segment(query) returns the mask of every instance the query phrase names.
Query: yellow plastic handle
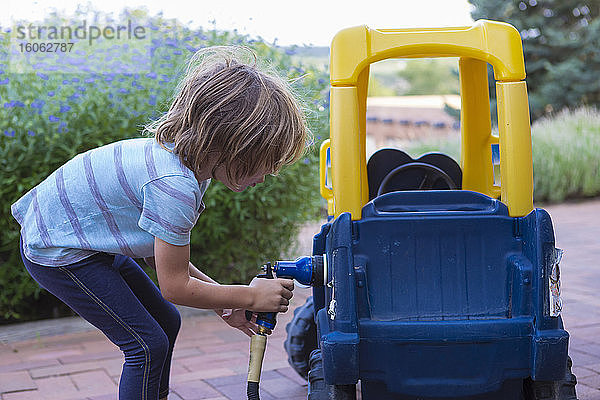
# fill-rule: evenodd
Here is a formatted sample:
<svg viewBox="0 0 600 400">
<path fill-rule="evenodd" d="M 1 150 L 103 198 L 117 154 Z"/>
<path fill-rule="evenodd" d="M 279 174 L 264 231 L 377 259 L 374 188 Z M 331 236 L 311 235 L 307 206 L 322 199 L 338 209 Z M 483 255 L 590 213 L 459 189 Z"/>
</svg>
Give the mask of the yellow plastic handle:
<svg viewBox="0 0 600 400">
<path fill-rule="evenodd" d="M 322 144 L 320 148 L 320 191 L 321 195 L 324 199 L 328 199 L 333 198 L 333 192 L 331 188 L 327 186 L 327 154 L 330 147 L 330 139 L 326 139 Z"/>
<path fill-rule="evenodd" d="M 485 61 L 493 65 L 496 79 L 502 81 L 519 81 L 525 79 L 525 72 L 520 34 L 513 26 L 502 22 L 486 20 L 478 20 L 473 26 L 429 29 L 372 29 L 363 25 L 342 30 L 334 37 L 331 46 L 330 74 L 332 86 L 356 86 L 360 72 L 371 63 L 390 58 L 415 57 L 467 57 Z"/>
</svg>

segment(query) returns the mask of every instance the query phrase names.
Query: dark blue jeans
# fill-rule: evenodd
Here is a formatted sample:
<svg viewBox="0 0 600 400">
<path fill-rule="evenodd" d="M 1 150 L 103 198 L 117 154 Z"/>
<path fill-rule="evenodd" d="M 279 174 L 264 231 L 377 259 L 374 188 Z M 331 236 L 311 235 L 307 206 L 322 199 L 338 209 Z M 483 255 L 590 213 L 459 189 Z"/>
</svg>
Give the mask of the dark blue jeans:
<svg viewBox="0 0 600 400">
<path fill-rule="evenodd" d="M 21 243 L 21 254 L 25 267 L 38 284 L 53 294 L 84 318 L 99 329 L 116 345 L 123 351 L 125 358 L 119 385 L 119 400 L 155 400 L 166 397 L 169 391 L 169 380 L 172 351 L 181 323 L 179 312 L 172 304 L 163 298 L 158 288 L 134 260 L 126 256 L 99 253 L 76 263 L 61 267 L 48 267 L 33 263 L 24 256 Z"/>
</svg>

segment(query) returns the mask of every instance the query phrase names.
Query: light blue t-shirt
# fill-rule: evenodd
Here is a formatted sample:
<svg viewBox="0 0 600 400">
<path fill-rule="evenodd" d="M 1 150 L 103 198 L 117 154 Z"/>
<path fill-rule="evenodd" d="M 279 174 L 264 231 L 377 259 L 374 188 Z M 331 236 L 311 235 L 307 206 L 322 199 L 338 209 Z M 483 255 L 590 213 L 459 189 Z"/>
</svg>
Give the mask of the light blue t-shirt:
<svg viewBox="0 0 600 400">
<path fill-rule="evenodd" d="M 115 142 L 77 155 L 55 171 L 11 206 L 11 213 L 21 226 L 24 254 L 30 261 L 47 266 L 61 266 L 77 262 L 98 252 L 121 254 L 135 258 L 153 257 L 154 236 L 174 245 L 184 245 L 189 243 L 191 230 L 205 207 L 202 198 L 211 180 L 198 182 L 193 172 L 182 164 L 177 155 L 162 148 L 154 138 L 136 138 Z"/>
</svg>

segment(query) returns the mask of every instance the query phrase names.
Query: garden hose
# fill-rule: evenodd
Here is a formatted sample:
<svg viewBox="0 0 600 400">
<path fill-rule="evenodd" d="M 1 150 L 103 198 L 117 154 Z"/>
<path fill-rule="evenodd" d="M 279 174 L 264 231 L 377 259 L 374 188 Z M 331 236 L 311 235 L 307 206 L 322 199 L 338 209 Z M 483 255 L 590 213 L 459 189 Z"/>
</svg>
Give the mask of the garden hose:
<svg viewBox="0 0 600 400">
<path fill-rule="evenodd" d="M 299 283 L 315 286 L 322 286 L 326 276 L 326 260 L 324 256 L 308 256 L 299 258 L 294 261 L 279 261 L 275 263 L 275 269 L 270 262 L 262 265 L 263 274 L 257 275 L 257 278 L 274 279 L 274 269 L 279 277 L 296 279 Z M 249 400 L 259 400 L 259 384 L 263 360 L 266 347 L 267 335 L 271 334 L 276 324 L 277 312 L 257 312 L 256 323 L 258 327 L 257 333 L 251 337 L 249 366 L 248 370 L 247 389 L 247 395 Z M 252 318 L 253 312 L 246 310 L 246 318 L 249 322 Z"/>
<path fill-rule="evenodd" d="M 251 337 L 249 366 L 248 370 L 247 389 L 247 394 L 248 400 L 260 400 L 259 393 L 259 384 L 263 360 L 266 347 L 267 337 L 266 335 L 270 333 L 270 330 L 259 325 L 258 333 Z"/>
</svg>

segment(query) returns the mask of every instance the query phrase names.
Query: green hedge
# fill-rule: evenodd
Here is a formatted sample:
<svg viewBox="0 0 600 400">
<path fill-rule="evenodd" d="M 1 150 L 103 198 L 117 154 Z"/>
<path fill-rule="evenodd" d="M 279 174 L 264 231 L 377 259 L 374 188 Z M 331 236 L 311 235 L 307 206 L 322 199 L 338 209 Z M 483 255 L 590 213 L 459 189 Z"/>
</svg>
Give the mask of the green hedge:
<svg viewBox="0 0 600 400">
<path fill-rule="evenodd" d="M 540 119 L 533 125 L 532 130 L 534 170 L 534 195 L 536 201 L 545 202 L 558 202 L 568 199 L 574 199 L 592 197 L 600 195 L 600 112 L 593 108 L 580 108 L 573 111 L 566 110 L 552 117 Z"/>
<path fill-rule="evenodd" d="M 278 177 L 267 177 L 265 183 L 240 193 L 234 193 L 218 182 L 213 182 L 204 197 L 206 209 L 192 232 L 191 260 L 201 269 L 222 283 L 248 282 L 263 262 L 276 259 L 290 247 L 302 222 L 317 217 L 321 205 L 318 193 L 318 142 L 328 136 L 327 101 L 328 79 L 326 71 L 292 61 L 293 49 L 284 49 L 231 32 L 192 30 L 177 21 L 149 15 L 143 10 L 125 10 L 120 17 L 120 22 L 133 18 L 144 23 L 151 35 L 151 69 L 140 72 L 65 72 L 55 68 L 28 73 L 11 73 L 8 50 L 10 34 L 5 26 L 0 33 L 0 167 L 0 323 L 47 317 L 65 308 L 53 296 L 40 289 L 23 268 L 18 249 L 19 226 L 10 214 L 10 205 L 27 191 L 76 154 L 113 141 L 140 136 L 144 125 L 167 110 L 176 85 L 182 75 L 185 62 L 194 51 L 205 46 L 231 44 L 247 45 L 284 75 L 295 80 L 294 87 L 306 103 L 310 126 L 318 141 L 303 160 L 283 170 Z M 43 25 L 75 26 L 92 13 L 99 19 L 110 18 L 95 10 L 81 10 L 73 16 L 49 15 Z M 128 50 L 99 41 L 99 52 L 92 57 L 99 63 L 129 58 Z M 82 63 L 92 62 L 89 54 L 81 56 Z"/>
</svg>

